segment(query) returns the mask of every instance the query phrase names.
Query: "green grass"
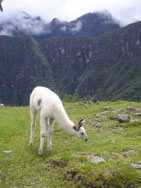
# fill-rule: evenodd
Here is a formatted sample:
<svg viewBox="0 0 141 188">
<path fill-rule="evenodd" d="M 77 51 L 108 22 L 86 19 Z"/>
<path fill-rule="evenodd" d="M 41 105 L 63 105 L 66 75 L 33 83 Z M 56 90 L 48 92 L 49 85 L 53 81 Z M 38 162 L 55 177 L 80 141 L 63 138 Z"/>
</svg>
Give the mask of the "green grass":
<svg viewBox="0 0 141 188">
<path fill-rule="evenodd" d="M 78 103 L 65 103 L 66 110 L 70 118 L 76 123 L 82 117 L 86 120 L 85 127 L 89 138 L 88 142 L 85 142 L 64 132 L 55 123 L 53 138 L 53 142 L 52 151 L 47 151 L 45 142 L 44 148 L 44 152 L 42 156 L 38 156 L 38 150 L 40 138 L 39 119 L 38 115 L 34 143 L 31 148 L 28 145 L 30 134 L 30 120 L 29 107 L 5 107 L 0 110 L 0 168 L 2 172 L 2 181 L 0 187 L 5 188 L 52 188 L 102 188 L 141 188 L 141 171 L 133 168 L 131 163 L 141 164 L 141 118 L 133 115 L 134 112 L 125 112 L 134 119 L 127 123 L 120 123 L 116 121 L 110 120 L 110 117 L 117 115 L 112 112 L 118 110 L 120 110 L 119 114 L 129 106 L 141 108 L 141 104 L 134 102 L 120 101 L 116 102 L 101 102 L 99 105 L 91 104 L 87 107 Z M 94 164 L 87 157 L 87 155 L 91 155 L 103 157 L 106 161 L 104 163 Z M 139 152 L 135 154 L 130 154 L 125 158 L 121 158 L 116 156 L 112 156 L 109 152 L 114 152 L 122 155 L 125 150 L 132 150 Z M 103 107 L 111 107 L 105 115 L 100 112 L 104 112 Z M 3 151 L 13 151 L 10 153 L 6 153 Z"/>
</svg>

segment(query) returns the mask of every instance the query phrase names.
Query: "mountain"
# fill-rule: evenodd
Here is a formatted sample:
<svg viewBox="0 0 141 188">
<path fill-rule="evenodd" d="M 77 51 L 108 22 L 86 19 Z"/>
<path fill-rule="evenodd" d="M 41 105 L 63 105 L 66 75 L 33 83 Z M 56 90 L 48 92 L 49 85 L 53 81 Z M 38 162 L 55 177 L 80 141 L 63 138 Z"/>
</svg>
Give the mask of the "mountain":
<svg viewBox="0 0 141 188">
<path fill-rule="evenodd" d="M 28 104 L 29 96 L 29 92 L 30 94 L 32 89 L 35 85 L 39 85 L 41 84 L 46 86 L 47 84 L 50 88 L 54 89 L 55 85 L 52 74 L 52 71 L 49 64 L 42 54 L 40 50 L 37 42 L 31 37 L 24 38 L 16 37 L 11 37 L 1 36 L 0 39 L 0 98 L 4 103 L 12 105 L 23 105 Z"/>
<path fill-rule="evenodd" d="M 24 12 L 23 12 L 16 15 L 9 20 L 0 23 L 0 35 L 21 36 L 26 36 L 30 34 L 38 41 L 44 40 L 44 39 L 53 37 L 57 37 L 78 36 L 91 36 L 96 37 L 106 32 L 109 32 L 114 30 L 120 28 L 119 24 L 112 17 L 110 13 L 106 12 L 89 13 L 82 16 L 70 22 L 65 21 L 61 21 L 56 18 L 55 18 L 49 23 L 47 23 L 38 16 L 39 17 L 32 17 L 28 14 Z"/>
<path fill-rule="evenodd" d="M 141 26 L 141 22 L 137 22 L 128 26 L 112 32 L 110 33 L 106 33 L 97 38 L 87 37 L 58 38 L 45 40 L 40 42 L 41 49 L 48 60 L 52 64 L 54 77 L 62 92 L 70 93 L 72 94 L 76 92 L 82 96 L 89 95 L 94 95 L 100 100 L 111 100 L 119 99 L 136 100 L 140 100 L 141 90 Z"/>
<path fill-rule="evenodd" d="M 27 105 L 28 103 L 30 92 L 37 85 L 42 85 L 50 88 L 62 96 L 66 93 L 72 93 L 70 94 L 78 93 L 82 96 L 89 95 L 94 96 L 100 100 L 116 100 L 121 99 L 137 101 L 141 101 L 140 97 L 141 95 L 141 22 L 137 22 L 111 32 L 104 33 L 98 37 L 86 37 L 82 36 L 68 37 L 60 37 L 51 38 L 38 42 L 31 36 L 22 38 L 23 37 L 12 37 L 0 36 L 0 99 L 2 103 L 6 103 L 12 105 Z"/>
</svg>

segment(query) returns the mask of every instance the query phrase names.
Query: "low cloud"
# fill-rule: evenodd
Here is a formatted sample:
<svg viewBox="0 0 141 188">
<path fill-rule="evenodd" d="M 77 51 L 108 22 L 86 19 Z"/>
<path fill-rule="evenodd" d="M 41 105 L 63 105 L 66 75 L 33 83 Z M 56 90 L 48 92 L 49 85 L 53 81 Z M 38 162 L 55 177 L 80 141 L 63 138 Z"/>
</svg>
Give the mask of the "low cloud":
<svg viewBox="0 0 141 188">
<path fill-rule="evenodd" d="M 82 22 L 78 21 L 78 22 L 72 24 L 74 25 L 70 28 L 70 32 L 71 32 L 75 33 L 80 31 L 82 27 Z"/>
<path fill-rule="evenodd" d="M 50 32 L 48 28 L 47 27 L 47 23 L 45 26 L 45 22 L 39 17 L 32 17 L 26 13 L 24 12 L 23 12 L 14 16 L 10 19 L 9 19 L 3 23 L 1 21 L 1 26 L 2 26 L 0 30 L 0 35 L 13 35 L 13 32 L 18 31 L 16 32 L 21 32 L 25 34 L 30 34 L 37 35 L 42 34 L 46 32 Z"/>
<path fill-rule="evenodd" d="M 67 26 L 62 26 L 60 29 L 61 31 L 66 32 L 67 30 Z"/>
<path fill-rule="evenodd" d="M 4 24 L 0 32 L 0 35 L 13 36 L 14 26 L 10 24 Z"/>
<path fill-rule="evenodd" d="M 80 31 L 82 27 L 82 22 L 80 21 L 75 21 L 71 22 L 61 21 L 59 19 L 55 18 L 49 23 L 47 23 L 42 19 L 38 16 L 34 17 L 24 12 L 21 12 L 13 16 L 9 19 L 9 18 L 3 22 L 1 20 L 0 23 L 0 35 L 14 36 L 14 35 L 18 34 L 22 35 L 27 35 L 29 34 L 34 35 L 49 34 L 53 33 L 58 30 L 59 32 L 59 30 L 65 33 L 70 33 L 74 34 Z"/>
</svg>

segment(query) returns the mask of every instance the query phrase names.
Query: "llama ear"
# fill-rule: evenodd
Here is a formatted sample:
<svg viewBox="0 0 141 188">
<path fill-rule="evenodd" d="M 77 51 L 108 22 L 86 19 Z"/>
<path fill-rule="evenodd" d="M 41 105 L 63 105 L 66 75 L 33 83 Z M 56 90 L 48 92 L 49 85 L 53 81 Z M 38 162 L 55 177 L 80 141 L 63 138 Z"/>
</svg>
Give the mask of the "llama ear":
<svg viewBox="0 0 141 188">
<path fill-rule="evenodd" d="M 77 130 L 77 126 L 75 124 L 73 127 L 74 130 Z"/>
<path fill-rule="evenodd" d="M 78 131 L 83 124 L 84 122 L 85 124 L 85 120 L 83 119 L 81 119 L 78 124 L 77 129 Z"/>
</svg>

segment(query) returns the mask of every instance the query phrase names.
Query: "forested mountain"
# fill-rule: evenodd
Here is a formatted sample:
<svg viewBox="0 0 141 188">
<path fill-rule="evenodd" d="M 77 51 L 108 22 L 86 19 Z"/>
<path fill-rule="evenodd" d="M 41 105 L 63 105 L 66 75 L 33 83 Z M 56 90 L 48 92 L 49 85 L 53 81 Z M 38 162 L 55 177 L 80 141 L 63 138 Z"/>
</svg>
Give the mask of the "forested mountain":
<svg viewBox="0 0 141 188">
<path fill-rule="evenodd" d="M 26 36 L 30 34 L 31 35 L 38 41 L 40 41 L 47 38 L 55 37 L 59 37 L 80 36 L 91 36 L 96 37 L 106 32 L 109 32 L 114 30 L 120 28 L 119 23 L 115 21 L 111 14 L 108 12 L 103 12 L 89 13 L 84 15 L 80 17 L 75 20 L 69 22 L 65 21 L 61 21 L 55 17 L 51 22 L 47 22 L 43 20 L 39 16 L 37 17 L 33 17 L 28 14 L 25 12 L 21 12 L 8 20 L 0 21 L 0 35 L 19 36 Z"/>
<path fill-rule="evenodd" d="M 56 81 L 57 85 L 59 85 L 62 92 L 72 93 L 78 92 L 82 96 L 89 94 L 90 95 L 94 95 L 101 100 L 121 99 L 134 100 L 140 100 L 141 92 L 141 22 L 138 22 L 127 26 L 121 29 L 108 33 L 104 34 L 97 38 L 84 37 L 64 38 L 57 38 L 45 40 L 40 42 L 40 46 L 44 54 L 48 60 L 52 65 L 53 74 Z"/>
<path fill-rule="evenodd" d="M 24 38 L 14 37 L 9 37 L 1 36 L 0 39 L 0 98 L 2 102 L 13 105 L 23 105 L 28 104 L 29 96 L 29 94 L 34 86 L 37 85 L 46 85 L 51 88 L 54 89 L 54 85 L 55 85 L 52 74 L 52 71 L 48 62 L 43 56 L 41 51 L 40 51 L 38 43 L 31 37 Z"/>
<path fill-rule="evenodd" d="M 141 95 L 141 22 L 137 22 L 111 32 L 107 32 L 95 38 L 91 37 L 78 36 L 72 37 L 49 38 L 45 40 L 38 42 L 31 36 L 25 37 L 12 37 L 0 36 L 0 99 L 2 103 L 6 103 L 12 105 L 27 105 L 28 103 L 30 92 L 37 85 L 41 85 L 46 86 L 57 92 L 61 97 L 66 93 L 72 93 L 70 94 L 78 93 L 82 96 L 89 95 L 95 96 L 98 100 L 114 100 L 121 99 L 141 101 L 140 97 Z"/>
</svg>

